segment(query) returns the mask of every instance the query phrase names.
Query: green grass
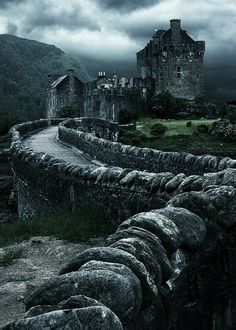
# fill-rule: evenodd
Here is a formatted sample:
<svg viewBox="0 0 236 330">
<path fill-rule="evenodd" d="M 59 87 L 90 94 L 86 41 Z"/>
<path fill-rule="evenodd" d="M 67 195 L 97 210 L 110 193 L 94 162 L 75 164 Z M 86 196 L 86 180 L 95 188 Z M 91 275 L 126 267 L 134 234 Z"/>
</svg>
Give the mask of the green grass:
<svg viewBox="0 0 236 330">
<path fill-rule="evenodd" d="M 223 139 L 218 139 L 209 135 L 210 134 L 199 133 L 195 134 L 197 125 L 211 125 L 215 120 L 202 119 L 198 120 L 165 120 L 149 118 L 141 118 L 137 123 L 137 135 L 140 133 L 144 134 L 143 138 L 127 138 L 122 141 L 124 143 L 128 143 L 142 147 L 147 147 L 155 149 L 179 151 L 194 152 L 211 153 L 218 152 L 235 151 L 235 141 L 227 141 Z M 164 136 L 160 138 L 157 138 L 150 135 L 150 130 L 152 126 L 157 123 L 160 123 L 166 125 L 168 129 Z M 191 121 L 191 126 L 187 127 L 185 123 Z"/>
<path fill-rule="evenodd" d="M 140 130 L 145 135 L 150 137 L 150 130 L 153 125 L 157 123 L 160 123 L 165 125 L 168 129 L 166 133 L 165 132 L 165 137 L 169 136 L 173 136 L 181 134 L 188 135 L 192 135 L 194 131 L 195 128 L 199 125 L 203 125 L 203 124 L 208 126 L 212 124 L 215 120 L 202 119 L 198 120 L 168 120 L 158 119 L 154 119 L 147 117 L 148 118 L 143 118 L 138 121 L 137 124 L 138 130 Z M 192 125 L 193 126 L 187 127 L 186 125 L 188 121 L 189 123 L 191 121 Z"/>
<path fill-rule="evenodd" d="M 18 259 L 21 257 L 22 253 L 21 249 L 16 251 L 10 251 L 5 254 L 2 256 L 0 256 L 0 267 L 6 267 L 12 264 Z"/>
<path fill-rule="evenodd" d="M 115 225 L 107 222 L 102 215 L 93 216 L 85 215 L 62 214 L 52 216 L 15 221 L 11 223 L 4 223 L 0 224 L 0 247 L 14 243 L 18 243 L 35 236 L 49 236 L 74 242 L 86 241 L 91 238 L 106 236 L 113 232 L 116 228 Z"/>
</svg>

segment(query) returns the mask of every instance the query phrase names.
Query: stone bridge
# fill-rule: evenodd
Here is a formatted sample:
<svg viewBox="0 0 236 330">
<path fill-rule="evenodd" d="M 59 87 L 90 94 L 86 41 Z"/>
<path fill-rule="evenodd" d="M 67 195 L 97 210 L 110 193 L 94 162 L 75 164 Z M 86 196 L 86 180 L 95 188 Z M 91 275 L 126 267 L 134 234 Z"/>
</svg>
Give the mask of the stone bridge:
<svg viewBox="0 0 236 330">
<path fill-rule="evenodd" d="M 12 166 L 16 177 L 19 213 L 21 218 L 53 212 L 88 212 L 93 204 L 95 222 L 97 212 L 102 213 L 106 220 L 117 223 L 117 231 L 107 238 L 105 247 L 89 249 L 70 260 L 60 271 L 58 276 L 52 278 L 35 290 L 26 303 L 27 314 L 23 320 L 12 322 L 2 329 L 133 329 L 199 329 L 230 330 L 236 328 L 236 294 L 235 290 L 236 252 L 236 161 L 229 158 L 222 158 L 209 155 L 197 156 L 185 153 L 166 152 L 123 145 L 116 141 L 121 129 L 133 129 L 95 119 L 81 118 L 60 122 L 43 120 L 16 125 L 11 131 L 12 145 Z"/>
</svg>

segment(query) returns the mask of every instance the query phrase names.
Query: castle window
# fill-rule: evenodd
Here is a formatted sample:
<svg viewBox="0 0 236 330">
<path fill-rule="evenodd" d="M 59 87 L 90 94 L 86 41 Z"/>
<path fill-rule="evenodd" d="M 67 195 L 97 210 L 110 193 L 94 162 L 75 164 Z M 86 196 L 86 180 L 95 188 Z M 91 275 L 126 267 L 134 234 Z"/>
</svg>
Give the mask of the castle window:
<svg viewBox="0 0 236 330">
<path fill-rule="evenodd" d="M 181 67 L 179 65 L 177 68 L 177 72 L 180 73 L 181 71 Z"/>
<path fill-rule="evenodd" d="M 177 78 L 180 79 L 181 77 L 181 73 L 179 72 L 177 72 Z"/>
</svg>

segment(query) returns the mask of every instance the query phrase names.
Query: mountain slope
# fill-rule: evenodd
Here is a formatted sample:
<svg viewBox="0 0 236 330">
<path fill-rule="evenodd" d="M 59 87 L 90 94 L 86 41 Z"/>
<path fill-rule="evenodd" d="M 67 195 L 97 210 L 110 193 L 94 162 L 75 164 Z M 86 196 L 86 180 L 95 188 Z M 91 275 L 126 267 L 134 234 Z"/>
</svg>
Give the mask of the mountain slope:
<svg viewBox="0 0 236 330">
<path fill-rule="evenodd" d="M 48 84 L 48 74 L 65 74 L 67 69 L 74 69 L 81 80 L 89 80 L 89 76 L 79 62 L 71 57 L 55 46 L 6 34 L 0 35 L 0 115 L 6 114 L 15 115 L 21 120 L 33 119 L 45 116 L 46 112 L 45 105 L 45 90 Z"/>
</svg>

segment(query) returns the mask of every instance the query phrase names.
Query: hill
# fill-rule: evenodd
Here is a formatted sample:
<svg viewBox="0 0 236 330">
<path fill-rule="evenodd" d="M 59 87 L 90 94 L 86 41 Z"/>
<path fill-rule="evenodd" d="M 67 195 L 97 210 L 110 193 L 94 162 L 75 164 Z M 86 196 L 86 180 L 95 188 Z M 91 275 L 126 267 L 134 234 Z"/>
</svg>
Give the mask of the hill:
<svg viewBox="0 0 236 330">
<path fill-rule="evenodd" d="M 45 108 L 45 90 L 48 84 L 48 74 L 64 74 L 67 69 L 74 69 L 81 80 L 88 80 L 89 77 L 85 70 L 78 61 L 68 55 L 60 49 L 55 46 L 6 34 L 2 34 L 0 37 L 0 108 L 1 123 L 4 118 L 16 118 L 17 121 L 27 120 L 45 117 L 46 113 Z"/>
</svg>

